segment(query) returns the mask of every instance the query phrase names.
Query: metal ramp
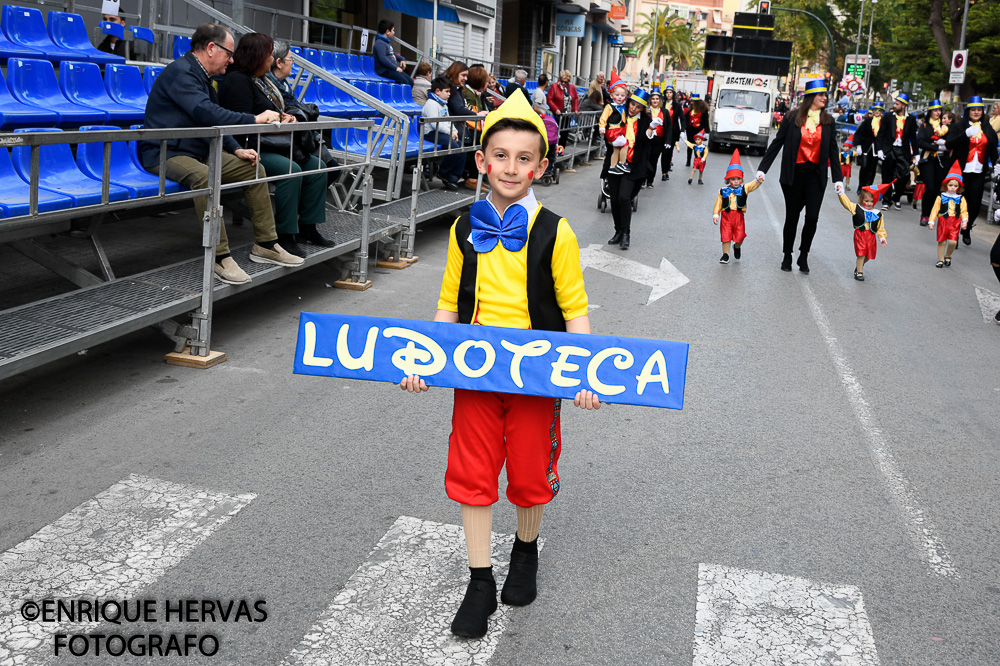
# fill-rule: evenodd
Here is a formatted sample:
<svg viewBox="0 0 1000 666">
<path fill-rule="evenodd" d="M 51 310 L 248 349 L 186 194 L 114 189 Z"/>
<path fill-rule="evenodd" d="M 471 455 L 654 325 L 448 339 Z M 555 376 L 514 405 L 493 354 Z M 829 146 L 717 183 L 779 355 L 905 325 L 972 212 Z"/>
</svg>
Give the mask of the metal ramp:
<svg viewBox="0 0 1000 666">
<path fill-rule="evenodd" d="M 471 190 L 452 192 L 442 189 L 432 189 L 420 193 L 416 200 L 416 207 L 414 221 L 418 224 L 472 204 L 476 199 L 475 192 Z M 371 207 L 373 220 L 386 217 L 398 219 L 405 227 L 414 211 L 412 198 L 407 198 Z"/>
</svg>

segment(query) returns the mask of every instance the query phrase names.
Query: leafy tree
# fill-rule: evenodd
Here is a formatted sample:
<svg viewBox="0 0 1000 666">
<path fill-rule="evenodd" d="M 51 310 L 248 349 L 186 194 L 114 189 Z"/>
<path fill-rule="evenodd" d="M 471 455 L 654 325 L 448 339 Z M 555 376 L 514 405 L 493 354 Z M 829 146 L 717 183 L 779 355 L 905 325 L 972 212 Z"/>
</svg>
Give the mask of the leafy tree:
<svg viewBox="0 0 1000 666">
<path fill-rule="evenodd" d="M 670 15 L 663 11 L 658 18 L 648 14 L 640 14 L 640 21 L 637 27 L 634 45 L 642 57 L 648 58 L 654 47 L 654 34 L 656 53 L 655 62 L 659 63 L 661 57 L 666 57 L 666 68 L 683 70 L 698 69 L 702 67 L 704 60 L 704 36 L 695 33 L 688 21 L 675 13 Z"/>
</svg>

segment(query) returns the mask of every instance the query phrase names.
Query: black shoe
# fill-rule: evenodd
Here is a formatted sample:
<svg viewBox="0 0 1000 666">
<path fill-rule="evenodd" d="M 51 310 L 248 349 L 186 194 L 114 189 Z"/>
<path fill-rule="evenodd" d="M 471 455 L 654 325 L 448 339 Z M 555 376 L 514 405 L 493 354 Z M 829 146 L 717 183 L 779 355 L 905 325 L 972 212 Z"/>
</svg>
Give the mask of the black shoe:
<svg viewBox="0 0 1000 666">
<path fill-rule="evenodd" d="M 894 205 L 895 210 L 901 210 L 901 204 L 899 201 L 895 201 L 893 205 Z"/>
<path fill-rule="evenodd" d="M 737 246 L 733 248 L 733 257 L 736 261 L 741 259 L 741 247 Z"/>
<path fill-rule="evenodd" d="M 693 180 L 693 178 L 689 178 L 688 181 L 687 181 L 689 185 L 692 184 Z"/>
<path fill-rule="evenodd" d="M 787 272 L 791 272 L 792 268 L 792 257 L 791 253 L 785 253 L 781 265 L 781 270 Z"/>
<path fill-rule="evenodd" d="M 950 257 L 945 257 L 943 261 L 945 267 L 950 267 L 952 262 Z"/>
<path fill-rule="evenodd" d="M 650 181 L 651 182 L 648 182 L 646 186 L 648 189 L 652 189 L 654 187 L 654 183 Z"/>
<path fill-rule="evenodd" d="M 630 245 L 630 234 L 623 234 L 621 239 L 620 248 L 623 250 L 627 250 Z"/>
<path fill-rule="evenodd" d="M 942 261 L 938 261 L 935 265 L 936 268 L 943 268 L 944 266 L 944 262 Z"/>
<path fill-rule="evenodd" d="M 809 274 L 809 269 L 807 261 L 807 253 L 801 252 L 797 261 L 800 272 L 804 274 Z"/>
<path fill-rule="evenodd" d="M 446 191 L 453 192 L 458 191 L 458 187 L 456 183 L 442 179 L 441 179 L 443 184 Z"/>
<path fill-rule="evenodd" d="M 864 279 L 863 273 L 859 272 L 856 269 L 854 272 L 854 279 L 858 281 L 864 281 L 865 277 Z"/>
<path fill-rule="evenodd" d="M 497 610 L 496 587 L 495 581 L 471 580 L 468 586 L 463 600 L 451 625 L 451 630 L 454 635 L 470 638 L 480 638 L 486 635 L 488 628 L 488 618 Z"/>
<path fill-rule="evenodd" d="M 703 185 L 704 184 L 702 179 L 703 178 L 699 177 L 698 182 L 699 185 Z"/>
<path fill-rule="evenodd" d="M 296 236 L 293 234 L 278 234 L 277 243 L 286 251 L 290 254 L 303 258 L 306 257 L 306 250 L 296 243 Z"/>
<path fill-rule="evenodd" d="M 1000 324 L 1000 311 L 998 311 L 994 318 L 994 321 L 998 324 Z"/>
<path fill-rule="evenodd" d="M 719 263 L 724 264 L 728 264 L 730 260 L 730 257 L 728 253 L 723 253 L 719 261 Z"/>
<path fill-rule="evenodd" d="M 606 243 L 610 245 L 615 245 L 619 244 L 622 240 L 622 234 L 619 232 L 615 232 L 611 239 Z"/>
<path fill-rule="evenodd" d="M 300 232 L 298 235 L 298 240 L 322 247 L 334 247 L 336 243 L 323 237 L 315 225 L 300 225 Z"/>
<path fill-rule="evenodd" d="M 669 174 L 665 173 L 661 175 L 661 181 L 665 181 L 669 180 Z"/>
<path fill-rule="evenodd" d="M 962 240 L 965 245 L 971 245 L 971 234 L 969 231 L 965 231 L 963 232 L 962 233 Z"/>
<path fill-rule="evenodd" d="M 537 551 L 531 552 L 514 550 L 511 554 L 511 560 L 508 574 L 501 592 L 501 600 L 503 604 L 514 606 L 526 606 L 533 602 L 537 595 L 537 582 L 538 556 Z"/>
<path fill-rule="evenodd" d="M 929 225 L 929 218 L 927 217 L 923 217 L 922 215 L 919 225 L 925 227 Z"/>
</svg>

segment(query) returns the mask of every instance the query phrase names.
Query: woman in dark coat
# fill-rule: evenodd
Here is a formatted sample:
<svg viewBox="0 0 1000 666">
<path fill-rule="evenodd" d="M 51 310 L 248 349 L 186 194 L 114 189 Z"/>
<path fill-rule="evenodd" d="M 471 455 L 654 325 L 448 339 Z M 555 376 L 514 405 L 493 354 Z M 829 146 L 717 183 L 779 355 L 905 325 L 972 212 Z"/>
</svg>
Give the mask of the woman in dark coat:
<svg viewBox="0 0 1000 666">
<path fill-rule="evenodd" d="M 833 118 L 825 110 L 828 97 L 824 80 L 808 81 L 802 103 L 786 115 L 775 137 L 762 158 L 756 180 L 761 182 L 779 152 L 782 152 L 780 182 L 785 202 L 786 213 L 783 231 L 783 258 L 781 270 L 792 271 L 792 256 L 799 217 L 804 207 L 806 211 L 801 238 L 800 251 L 797 263 L 802 273 L 809 274 L 807 259 L 815 233 L 827 179 L 825 172 L 828 167 L 839 194 L 843 192 L 843 178 L 838 159 L 839 151 Z"/>
<path fill-rule="evenodd" d="M 923 123 L 918 131 L 916 143 L 919 152 L 918 159 L 921 180 L 924 186 L 924 194 L 921 200 L 921 211 L 920 226 L 927 226 L 931 210 L 938 197 L 943 179 L 951 162 L 944 138 L 949 128 L 942 115 L 942 106 L 939 100 L 934 99 L 927 108 Z"/>
<path fill-rule="evenodd" d="M 606 140 L 607 149 L 601 175 L 607 184 L 607 192 L 614 221 L 615 232 L 608 244 L 620 244 L 622 251 L 630 247 L 631 218 L 632 214 L 631 200 L 633 195 L 642 185 L 645 180 L 650 147 L 655 128 L 651 129 L 651 119 L 647 112 L 648 92 L 638 89 L 632 94 L 626 105 L 627 118 L 635 118 L 635 139 L 630 172 L 618 175 L 608 175 L 613 144 Z"/>
<path fill-rule="evenodd" d="M 699 131 L 704 130 L 706 134 L 710 132 L 709 111 L 708 106 L 698 93 L 693 93 L 690 98 L 691 102 L 690 107 L 684 114 L 685 131 L 689 141 L 693 142 L 693 138 Z M 687 150 L 687 155 L 686 166 L 691 167 L 693 150 L 690 146 Z"/>
<path fill-rule="evenodd" d="M 963 242 L 967 245 L 971 244 L 971 230 L 977 219 L 981 208 L 986 179 L 991 176 L 991 168 L 998 163 L 998 136 L 984 116 L 984 105 L 981 97 L 972 95 L 969 99 L 963 118 L 949 129 L 946 139 L 946 147 L 952 151 L 953 161 L 958 161 L 963 172 L 964 188 L 964 195 L 968 207 L 969 223 L 966 229 L 962 231 Z"/>
<path fill-rule="evenodd" d="M 670 137 L 665 143 L 661 158 L 661 181 L 669 181 L 669 172 L 672 168 L 672 161 L 675 144 L 680 140 L 681 135 L 686 129 L 686 124 L 684 110 L 676 98 L 674 86 L 667 84 L 664 89 L 664 113 L 670 117 L 670 131 L 665 131 L 664 135 Z"/>
<path fill-rule="evenodd" d="M 261 33 L 249 33 L 242 36 L 233 54 L 233 61 L 223 82 L 219 98 L 220 105 L 231 110 L 256 115 L 266 110 L 272 110 L 282 113 L 282 123 L 296 122 L 295 117 L 287 113 L 281 92 L 267 77 L 274 59 L 272 37 Z M 275 225 L 279 243 L 291 254 L 304 257 L 306 253 L 297 242 L 307 242 L 322 246 L 333 246 L 332 242 L 323 237 L 315 226 L 326 221 L 326 196 L 328 184 L 327 174 L 322 172 L 275 181 Z M 290 135 L 261 136 L 259 159 L 268 176 L 318 169 L 326 166 L 313 154 L 296 162 L 289 159 L 287 142 L 280 150 L 268 147 L 267 140 L 284 138 Z M 257 149 L 257 137 L 235 137 L 245 147 Z"/>
</svg>

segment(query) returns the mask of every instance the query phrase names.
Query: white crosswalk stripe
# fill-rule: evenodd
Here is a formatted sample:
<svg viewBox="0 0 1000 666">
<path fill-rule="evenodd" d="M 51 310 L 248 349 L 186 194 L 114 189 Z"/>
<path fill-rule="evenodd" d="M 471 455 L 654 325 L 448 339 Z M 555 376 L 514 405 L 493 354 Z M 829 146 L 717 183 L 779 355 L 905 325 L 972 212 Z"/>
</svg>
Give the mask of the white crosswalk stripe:
<svg viewBox="0 0 1000 666">
<path fill-rule="evenodd" d="M 49 662 L 53 652 L 51 635 L 60 632 L 92 629 L 97 623 L 77 624 L 30 622 L 22 618 L 21 607 L 25 602 L 47 599 L 129 599 L 179 562 L 257 496 L 253 494 L 230 495 L 133 474 L 80 505 L 0 556 L 0 666 L 27 666 Z"/>
<path fill-rule="evenodd" d="M 975 286 L 976 295 L 979 303 L 984 321 L 991 324 L 995 323 L 995 317 L 1000 308 L 1000 295 L 979 286 Z"/>
<path fill-rule="evenodd" d="M 450 623 L 463 597 L 468 580 L 467 557 L 461 527 L 401 516 L 379 542 L 369 558 L 351 577 L 341 592 L 284 662 L 286 666 L 317 666 L 383 664 L 432 664 L 463 665 L 486 664 L 492 655 L 514 611 L 502 604 L 490 618 L 489 633 L 481 640 L 458 639 L 450 633 Z M 493 534 L 492 543 L 494 572 L 501 586 L 506 573 L 513 536 Z"/>
</svg>

